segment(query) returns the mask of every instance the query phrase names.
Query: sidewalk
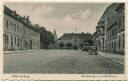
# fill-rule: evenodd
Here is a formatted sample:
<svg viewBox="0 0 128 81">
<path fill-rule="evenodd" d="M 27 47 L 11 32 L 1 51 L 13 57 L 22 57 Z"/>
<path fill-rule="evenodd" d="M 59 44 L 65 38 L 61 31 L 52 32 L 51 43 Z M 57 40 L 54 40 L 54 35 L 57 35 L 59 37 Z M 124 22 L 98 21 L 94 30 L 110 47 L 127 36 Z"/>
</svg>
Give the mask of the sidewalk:
<svg viewBox="0 0 128 81">
<path fill-rule="evenodd" d="M 7 54 L 16 53 L 29 52 L 33 52 L 37 50 L 20 50 L 18 51 L 3 51 L 3 54 Z"/>
<path fill-rule="evenodd" d="M 99 51 L 98 50 L 98 54 L 106 58 L 111 60 L 120 64 L 125 65 L 125 59 L 124 55 L 115 54 L 107 53 Z"/>
</svg>

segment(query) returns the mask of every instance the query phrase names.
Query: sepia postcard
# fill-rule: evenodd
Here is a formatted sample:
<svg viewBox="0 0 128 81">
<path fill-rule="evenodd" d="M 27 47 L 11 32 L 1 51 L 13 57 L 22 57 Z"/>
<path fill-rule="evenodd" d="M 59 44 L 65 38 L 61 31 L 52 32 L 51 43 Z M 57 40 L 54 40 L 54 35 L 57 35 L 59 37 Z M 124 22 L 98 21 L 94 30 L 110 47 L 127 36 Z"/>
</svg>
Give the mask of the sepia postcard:
<svg viewBox="0 0 128 81">
<path fill-rule="evenodd" d="M 126 37 L 126 24 L 125 24 L 127 20 L 126 16 L 127 6 L 126 2 L 120 1 L 115 2 L 111 1 L 107 2 L 97 1 L 68 1 L 70 2 L 62 1 L 4 1 L 1 5 L 2 16 L 1 19 L 1 31 L 2 29 L 1 37 L 2 35 L 1 44 L 2 53 L 1 58 L 1 71 L 2 75 L 1 77 L 3 81 L 15 81 L 13 80 L 19 81 L 23 80 L 24 81 L 29 80 L 36 81 L 40 80 L 41 81 L 45 80 L 52 81 L 57 81 L 55 80 L 64 81 L 123 81 L 127 81 L 126 62 L 127 58 L 126 47 L 127 42 Z"/>
</svg>

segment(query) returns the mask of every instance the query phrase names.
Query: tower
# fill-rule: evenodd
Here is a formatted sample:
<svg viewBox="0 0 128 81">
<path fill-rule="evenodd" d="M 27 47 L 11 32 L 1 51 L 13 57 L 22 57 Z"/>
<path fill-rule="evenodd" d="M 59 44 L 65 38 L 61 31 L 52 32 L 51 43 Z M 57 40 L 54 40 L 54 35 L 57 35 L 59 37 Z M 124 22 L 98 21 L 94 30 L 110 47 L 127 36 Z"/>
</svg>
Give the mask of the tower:
<svg viewBox="0 0 128 81">
<path fill-rule="evenodd" d="M 54 38 L 56 44 L 57 39 L 57 35 L 55 29 L 54 30 Z"/>
<path fill-rule="evenodd" d="M 55 44 L 54 45 L 55 50 L 57 47 L 57 38 L 58 40 L 57 35 L 55 29 L 54 30 L 54 34 L 53 32 L 54 38 Z"/>
</svg>

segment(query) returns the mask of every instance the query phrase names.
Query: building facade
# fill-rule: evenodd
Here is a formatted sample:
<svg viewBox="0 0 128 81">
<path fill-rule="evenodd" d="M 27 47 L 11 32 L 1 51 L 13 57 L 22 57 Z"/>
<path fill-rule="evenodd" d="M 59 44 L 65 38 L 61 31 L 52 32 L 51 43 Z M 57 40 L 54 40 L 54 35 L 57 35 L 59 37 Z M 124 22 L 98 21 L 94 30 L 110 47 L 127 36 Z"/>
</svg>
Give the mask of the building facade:
<svg viewBox="0 0 128 81">
<path fill-rule="evenodd" d="M 117 52 L 121 53 L 122 55 L 124 53 L 125 49 L 125 7 L 124 3 L 120 3 L 117 7 L 116 10 L 117 16 L 118 14 L 117 21 L 118 25 L 117 26 L 117 44 L 116 48 Z"/>
<path fill-rule="evenodd" d="M 105 12 L 106 16 L 106 20 L 107 24 L 106 28 L 107 28 L 106 32 L 107 38 L 106 42 L 107 44 L 107 52 L 109 52 L 116 53 L 117 39 L 117 24 L 118 26 L 117 19 L 117 15 L 115 11 L 116 7 L 120 4 L 113 3 L 115 4 L 110 5 L 107 9 L 106 14 Z"/>
<path fill-rule="evenodd" d="M 97 37 L 98 43 L 98 49 L 102 51 L 105 51 L 106 50 L 106 46 L 105 41 L 106 40 L 105 37 L 105 23 L 104 16 L 99 20 L 98 25 L 96 29 L 98 32 L 98 39 Z"/>
<path fill-rule="evenodd" d="M 98 39 L 98 31 L 97 31 L 93 33 L 93 36 L 94 46 L 97 46 L 97 48 L 99 44 L 97 43 L 99 42 Z"/>
<path fill-rule="evenodd" d="M 124 36 L 125 32 L 124 34 L 125 29 L 124 25 L 125 21 L 124 22 L 125 16 L 124 7 L 124 3 L 114 3 L 112 4 L 106 8 L 106 9 L 103 15 L 100 20 L 99 20 L 97 28 L 96 26 L 96 31 L 98 36 L 94 38 L 98 39 L 96 40 L 97 44 L 98 47 L 100 51 L 110 52 L 111 53 L 115 53 L 124 54 L 124 46 L 125 48 L 124 44 L 125 46 L 124 42 L 125 38 L 124 40 L 125 37 Z"/>
<path fill-rule="evenodd" d="M 17 11 L 12 11 L 12 10 L 5 6 L 4 7 L 4 15 L 3 24 L 4 22 L 3 27 L 3 50 L 6 51 L 20 50 L 24 50 L 39 49 L 40 47 L 40 33 L 38 32 L 38 28 L 34 27 L 31 23 L 29 19 L 29 16 L 25 17 L 22 17 L 15 12 Z"/>
<path fill-rule="evenodd" d="M 82 48 L 82 44 L 86 42 L 86 41 L 90 41 L 90 43 L 93 43 L 93 39 L 92 41 L 93 37 L 90 33 L 65 33 L 64 35 L 60 37 L 57 41 L 57 44 L 58 48 L 66 48 L 71 49 L 75 47 L 79 49 Z"/>
</svg>

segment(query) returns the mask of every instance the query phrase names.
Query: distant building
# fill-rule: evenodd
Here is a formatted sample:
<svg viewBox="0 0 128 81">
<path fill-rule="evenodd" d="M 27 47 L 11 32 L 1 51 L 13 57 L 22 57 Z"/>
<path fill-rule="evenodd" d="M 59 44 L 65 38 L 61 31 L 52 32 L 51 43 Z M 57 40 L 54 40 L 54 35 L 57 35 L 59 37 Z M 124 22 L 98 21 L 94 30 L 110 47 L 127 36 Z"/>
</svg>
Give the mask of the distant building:
<svg viewBox="0 0 128 81">
<path fill-rule="evenodd" d="M 87 41 L 90 40 L 91 40 L 91 43 L 94 43 L 92 42 L 93 40 L 92 41 L 93 36 L 89 33 L 65 33 L 64 35 L 59 38 L 57 42 L 58 48 L 64 48 L 71 49 L 75 47 L 80 48 L 82 48 L 82 44 Z"/>
<path fill-rule="evenodd" d="M 4 51 L 9 50 L 7 51 L 14 50 L 23 50 L 38 49 L 40 48 L 40 33 L 38 32 L 38 28 L 37 28 L 31 24 L 30 19 L 29 21 L 29 16 L 25 17 L 22 17 L 15 12 L 17 11 L 13 11 L 5 6 L 4 7 L 4 17 L 3 22 L 4 24 L 3 31 L 4 29 L 3 34 L 3 49 Z"/>
<path fill-rule="evenodd" d="M 124 9 L 124 3 L 114 3 L 112 4 L 106 8 L 106 9 L 103 15 L 100 19 L 98 23 L 98 26 L 96 28 L 96 32 L 94 33 L 95 37 L 94 36 L 95 40 L 95 43 L 97 43 L 98 48 L 100 51 L 104 51 L 108 52 L 117 53 L 123 54 L 124 52 L 124 33 L 125 29 L 124 24 L 125 15 L 124 12 L 125 14 Z"/>
</svg>

